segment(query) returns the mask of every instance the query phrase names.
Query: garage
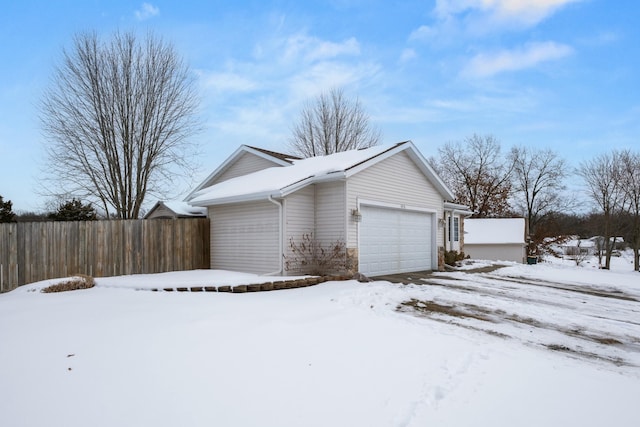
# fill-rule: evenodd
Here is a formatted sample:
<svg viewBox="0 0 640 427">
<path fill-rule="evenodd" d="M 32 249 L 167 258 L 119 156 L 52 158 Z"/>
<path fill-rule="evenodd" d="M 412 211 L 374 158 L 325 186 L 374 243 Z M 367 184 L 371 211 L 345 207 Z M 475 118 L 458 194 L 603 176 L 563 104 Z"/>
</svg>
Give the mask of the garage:
<svg viewBox="0 0 640 427">
<path fill-rule="evenodd" d="M 371 276 L 433 269 L 432 258 L 432 214 L 425 212 L 374 206 L 361 206 L 362 219 L 359 225 L 359 269 L 363 274 Z"/>
</svg>

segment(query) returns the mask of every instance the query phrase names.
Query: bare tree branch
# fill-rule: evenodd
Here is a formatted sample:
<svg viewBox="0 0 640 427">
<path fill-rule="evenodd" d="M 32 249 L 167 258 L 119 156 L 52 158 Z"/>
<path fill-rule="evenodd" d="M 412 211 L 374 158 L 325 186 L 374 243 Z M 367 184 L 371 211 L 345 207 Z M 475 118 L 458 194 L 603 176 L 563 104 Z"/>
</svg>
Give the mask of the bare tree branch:
<svg viewBox="0 0 640 427">
<path fill-rule="evenodd" d="M 610 269 L 610 261 L 614 245 L 611 239 L 616 231 L 614 220 L 617 215 L 624 210 L 626 199 L 622 169 L 622 156 L 620 152 L 615 150 L 610 153 L 606 153 L 580 164 L 577 173 L 584 179 L 588 196 L 603 215 L 602 228 L 602 234 L 605 253 L 605 268 Z"/>
<path fill-rule="evenodd" d="M 511 159 L 514 163 L 513 175 L 515 204 L 528 220 L 530 233 L 534 235 L 539 221 L 552 212 L 566 207 L 570 198 L 563 197 L 563 192 L 565 188 L 564 181 L 567 174 L 566 162 L 550 149 L 536 150 L 524 147 L 514 147 L 510 153 Z"/>
<path fill-rule="evenodd" d="M 177 178 L 189 176 L 192 171 L 191 161 L 196 148 L 188 141 L 199 129 L 195 116 L 198 101 L 188 67 L 180 59 L 172 46 L 151 35 L 139 41 L 133 33 L 117 33 L 105 43 L 94 33 L 85 33 L 75 36 L 73 50 L 63 52 L 62 61 L 55 71 L 51 86 L 44 95 L 41 107 L 41 121 L 48 143 L 46 148 L 49 160 L 46 173 L 54 190 L 49 189 L 50 194 L 66 197 L 71 196 L 98 201 L 108 217 L 113 210 L 117 218 L 138 218 L 146 196 L 151 195 L 162 196 L 173 186 Z"/>
<path fill-rule="evenodd" d="M 378 144 L 380 137 L 380 131 L 372 126 L 368 116 L 358 100 L 353 101 L 346 99 L 342 89 L 333 89 L 328 93 L 323 93 L 312 102 L 308 102 L 301 111 L 298 121 L 293 127 L 289 147 L 293 154 L 303 157 L 312 157 L 361 148 L 367 148 Z"/>
<path fill-rule="evenodd" d="M 483 137 L 475 134 L 461 142 L 451 142 L 447 143 L 439 149 L 440 161 L 443 166 L 439 169 L 443 178 L 455 193 L 457 202 L 467 205 L 474 213 L 474 217 L 482 217 L 503 216 L 510 212 L 508 201 L 511 191 L 511 184 L 510 179 L 514 164 L 512 160 L 503 158 L 500 154 L 501 149 L 500 144 L 495 137 L 488 135 Z"/>
<path fill-rule="evenodd" d="M 624 190 L 627 203 L 626 208 L 631 219 L 629 225 L 630 227 L 631 245 L 634 252 L 634 271 L 640 271 L 640 154 L 627 150 L 620 152 L 622 186 Z"/>
</svg>

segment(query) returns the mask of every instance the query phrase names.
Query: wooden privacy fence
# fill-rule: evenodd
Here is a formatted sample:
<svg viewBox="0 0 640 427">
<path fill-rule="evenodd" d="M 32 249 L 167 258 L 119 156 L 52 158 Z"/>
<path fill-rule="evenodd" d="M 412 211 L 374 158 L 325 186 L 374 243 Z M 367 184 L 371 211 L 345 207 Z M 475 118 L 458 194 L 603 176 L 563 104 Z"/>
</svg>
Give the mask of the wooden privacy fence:
<svg viewBox="0 0 640 427">
<path fill-rule="evenodd" d="M 13 223 L 0 224 L 0 292 L 5 292 L 25 284 L 47 279 L 70 276 L 76 274 L 85 274 L 96 277 L 210 268 L 209 222 L 207 218 L 192 219 L 113 220 L 95 221 Z"/>
</svg>

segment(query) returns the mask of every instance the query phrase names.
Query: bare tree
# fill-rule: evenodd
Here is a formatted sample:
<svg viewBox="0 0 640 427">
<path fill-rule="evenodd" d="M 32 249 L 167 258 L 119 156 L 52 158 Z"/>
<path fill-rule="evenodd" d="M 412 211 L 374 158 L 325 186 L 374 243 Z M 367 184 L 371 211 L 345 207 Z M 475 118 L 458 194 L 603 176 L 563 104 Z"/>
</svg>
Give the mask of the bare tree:
<svg viewBox="0 0 640 427">
<path fill-rule="evenodd" d="M 508 201 L 512 191 L 510 178 L 514 165 L 513 160 L 500 155 L 501 147 L 497 139 L 491 135 L 481 136 L 475 134 L 461 142 L 450 142 L 439 148 L 440 162 L 448 167 L 437 168 L 442 174 L 443 178 L 454 192 L 456 196 L 456 202 L 467 205 L 474 212 L 473 217 L 484 217 L 501 216 L 509 214 L 510 208 Z"/>
<path fill-rule="evenodd" d="M 606 153 L 588 161 L 581 163 L 577 172 L 584 180 L 588 195 L 603 216 L 601 226 L 602 238 L 605 254 L 605 268 L 609 270 L 611 257 L 615 244 L 612 239 L 617 231 L 615 220 L 617 215 L 624 210 L 625 198 L 623 175 L 621 171 L 622 157 L 620 152 L 614 150 L 610 153 Z"/>
<path fill-rule="evenodd" d="M 110 40 L 102 41 L 95 32 L 76 35 L 72 51 L 64 50 L 61 63 L 55 71 L 51 86 L 44 95 L 41 107 L 41 121 L 48 144 L 46 148 L 49 159 L 45 172 L 50 184 L 46 191 L 59 199 L 72 197 L 97 201 L 108 217 L 115 216 L 122 219 L 138 217 L 145 198 L 149 195 L 161 196 L 176 185 L 176 178 L 189 176 L 196 147 L 188 140 L 198 129 L 198 122 L 195 117 L 198 102 L 189 70 L 171 45 L 150 34 L 143 40 L 139 40 L 134 33 L 115 33 Z"/>
<path fill-rule="evenodd" d="M 304 157 L 312 157 L 331 154 L 354 149 L 367 148 L 378 144 L 382 133 L 371 125 L 369 116 L 364 110 L 358 99 L 354 101 L 346 98 L 343 90 L 334 88 L 327 93 L 323 92 L 312 102 L 307 102 L 301 111 L 299 119 L 292 129 L 292 134 L 289 145 L 291 153 Z"/>
<path fill-rule="evenodd" d="M 514 147 L 510 155 L 514 165 L 513 173 L 514 197 L 516 204 L 527 218 L 531 235 L 535 235 L 538 222 L 553 211 L 558 210 L 560 205 L 565 205 L 568 199 L 561 197 L 565 187 L 563 182 L 566 177 L 566 162 L 550 149 L 536 151 L 525 147 Z"/>
<path fill-rule="evenodd" d="M 630 218 L 630 227 L 629 234 L 631 237 L 631 243 L 634 253 L 634 271 L 640 271 L 640 154 L 626 150 L 620 153 L 620 161 L 622 185 L 625 193 L 627 203 L 626 208 Z"/>
</svg>

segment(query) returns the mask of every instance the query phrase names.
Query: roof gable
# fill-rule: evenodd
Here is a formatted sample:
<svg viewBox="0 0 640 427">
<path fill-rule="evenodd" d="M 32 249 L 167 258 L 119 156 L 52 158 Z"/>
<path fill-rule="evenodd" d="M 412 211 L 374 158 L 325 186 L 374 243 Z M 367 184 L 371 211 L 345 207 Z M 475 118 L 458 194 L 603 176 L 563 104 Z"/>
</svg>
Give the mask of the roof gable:
<svg viewBox="0 0 640 427">
<path fill-rule="evenodd" d="M 246 145 L 242 145 L 233 153 L 204 180 L 184 199 L 188 201 L 193 198 L 195 193 L 202 189 L 216 184 L 220 177 L 228 173 L 233 167 L 237 165 L 240 160 L 247 155 L 251 155 L 270 162 L 275 166 L 290 166 L 294 160 L 298 160 L 299 157 Z"/>
<path fill-rule="evenodd" d="M 181 218 L 196 217 L 206 217 L 206 208 L 199 207 L 195 207 L 183 202 L 171 201 L 158 201 L 147 213 L 144 217 L 144 219 L 163 217 Z"/>
<path fill-rule="evenodd" d="M 353 150 L 328 155 L 296 160 L 290 166 L 269 168 L 225 181 L 212 186 L 194 191 L 193 196 L 189 203 L 201 206 L 261 199 L 271 197 L 283 197 L 308 185 L 317 182 L 345 179 L 398 153 L 405 151 L 432 183 L 444 198 L 453 198 L 453 195 L 410 141 L 384 146 L 375 146 L 367 149 Z"/>
</svg>

